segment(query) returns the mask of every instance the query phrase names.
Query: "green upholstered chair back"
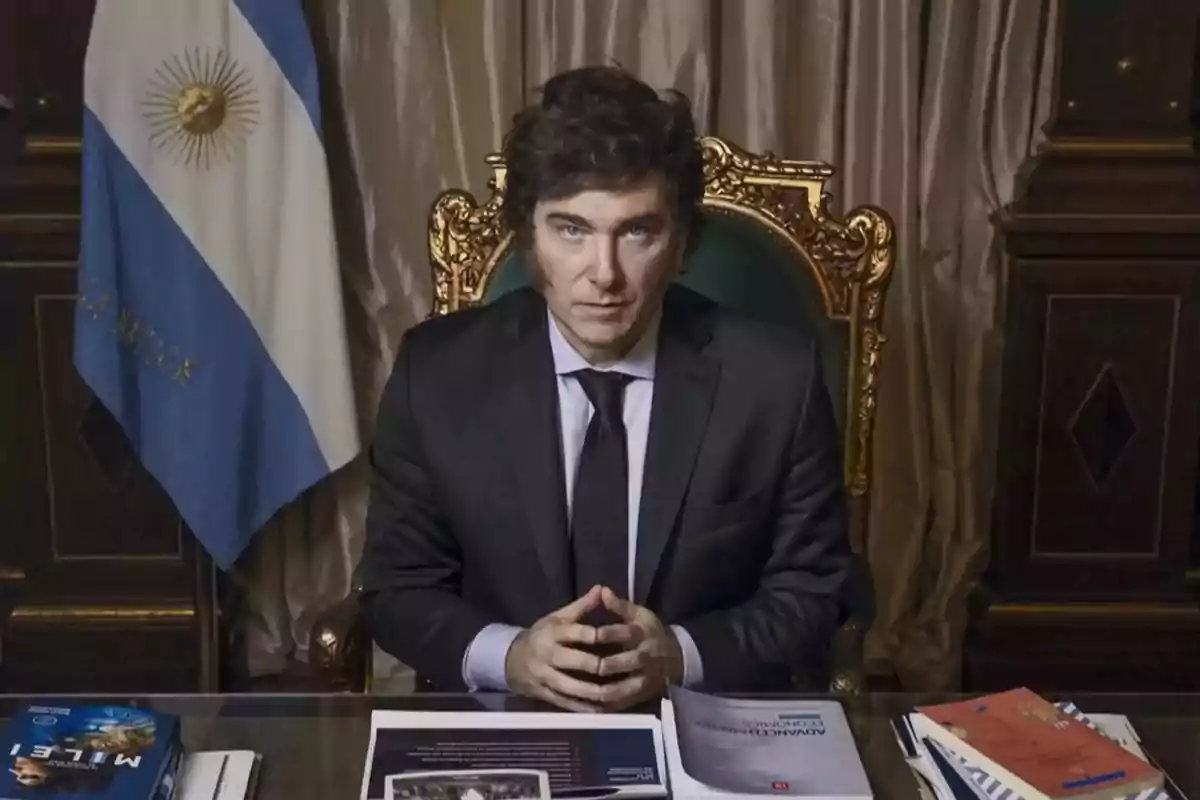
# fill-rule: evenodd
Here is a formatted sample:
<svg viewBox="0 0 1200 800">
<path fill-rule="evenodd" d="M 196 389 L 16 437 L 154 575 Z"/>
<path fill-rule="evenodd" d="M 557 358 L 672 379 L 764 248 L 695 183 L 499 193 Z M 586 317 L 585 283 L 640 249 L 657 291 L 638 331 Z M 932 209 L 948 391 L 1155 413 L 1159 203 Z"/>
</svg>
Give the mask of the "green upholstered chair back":
<svg viewBox="0 0 1200 800">
<path fill-rule="evenodd" d="M 848 360 L 847 326 L 826 316 L 820 287 L 802 256 L 754 221 L 739 214 L 712 209 L 704 209 L 699 236 L 686 257 L 683 271 L 676 281 L 719 303 L 759 319 L 797 328 L 817 338 L 821 348 L 825 382 L 830 392 L 840 429 L 844 432 L 846 375 Z M 514 248 L 496 267 L 484 290 L 482 301 L 487 303 L 508 292 L 529 285 L 530 278 L 523 254 Z"/>
</svg>

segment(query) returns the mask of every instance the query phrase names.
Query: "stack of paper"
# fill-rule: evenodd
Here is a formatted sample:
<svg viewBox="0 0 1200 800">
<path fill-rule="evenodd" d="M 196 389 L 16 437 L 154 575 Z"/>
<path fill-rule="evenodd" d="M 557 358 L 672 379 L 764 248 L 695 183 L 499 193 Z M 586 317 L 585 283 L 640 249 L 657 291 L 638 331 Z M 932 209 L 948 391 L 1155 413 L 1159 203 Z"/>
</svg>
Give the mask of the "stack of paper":
<svg viewBox="0 0 1200 800">
<path fill-rule="evenodd" d="M 181 767 L 178 797 L 182 800 L 251 800 L 255 795 L 259 766 L 261 759 L 259 755 L 251 751 L 202 751 L 189 753 L 185 756 Z"/>
</svg>

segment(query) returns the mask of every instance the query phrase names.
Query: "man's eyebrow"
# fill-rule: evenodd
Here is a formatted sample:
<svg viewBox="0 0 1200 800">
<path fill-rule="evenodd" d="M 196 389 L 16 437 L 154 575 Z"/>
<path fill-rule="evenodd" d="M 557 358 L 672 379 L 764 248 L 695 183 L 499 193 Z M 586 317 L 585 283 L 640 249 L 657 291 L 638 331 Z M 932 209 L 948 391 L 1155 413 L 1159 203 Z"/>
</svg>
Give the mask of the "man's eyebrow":
<svg viewBox="0 0 1200 800">
<path fill-rule="evenodd" d="M 661 212 L 654 211 L 637 215 L 624 220 L 620 223 L 620 227 L 627 228 L 636 225 L 654 226 L 663 224 L 666 220 L 666 215 Z"/>
<path fill-rule="evenodd" d="M 590 221 L 578 215 L 565 212 L 556 212 L 547 213 L 547 220 L 551 222 L 560 222 L 572 224 L 589 229 L 593 227 Z"/>
<path fill-rule="evenodd" d="M 650 211 L 629 217 L 619 221 L 618 226 L 625 227 L 636 224 L 661 223 L 667 218 L 663 212 Z M 579 215 L 563 211 L 547 212 L 547 220 L 557 222 L 567 222 L 585 227 L 594 227 L 588 219 Z"/>
<path fill-rule="evenodd" d="M 614 228 L 618 231 L 625 231 L 637 226 L 641 226 L 656 230 L 660 229 L 666 225 L 667 215 L 660 211 L 649 211 L 620 220 Z M 555 225 L 573 225 L 588 231 L 593 231 L 597 228 L 591 221 L 582 216 L 564 211 L 554 211 L 546 213 L 546 222 Z"/>
</svg>

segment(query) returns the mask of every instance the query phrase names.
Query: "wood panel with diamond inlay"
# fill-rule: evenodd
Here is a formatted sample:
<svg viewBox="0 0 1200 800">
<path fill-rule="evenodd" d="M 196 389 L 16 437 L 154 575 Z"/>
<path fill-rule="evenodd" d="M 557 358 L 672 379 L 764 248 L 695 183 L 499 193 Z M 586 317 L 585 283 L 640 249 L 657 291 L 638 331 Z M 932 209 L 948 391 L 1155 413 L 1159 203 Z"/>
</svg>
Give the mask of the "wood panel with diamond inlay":
<svg viewBox="0 0 1200 800">
<path fill-rule="evenodd" d="M 1045 302 L 1044 373 L 1039 401 L 1039 451 L 1035 471 L 1030 558 L 1063 560 L 1118 555 L 1155 559 L 1160 549 L 1165 434 L 1170 423 L 1169 391 L 1175 372 L 1173 339 L 1180 311 L 1178 295 L 1050 295 Z"/>
<path fill-rule="evenodd" d="M 1179 565 L 1188 559 L 1191 497 L 1172 476 L 1192 467 L 1196 379 L 1190 366 L 1196 353 L 1199 264 L 1096 263 L 1084 261 L 1019 259 L 1011 272 L 1013 302 L 1009 311 L 1003 447 L 1000 454 L 991 586 L 1002 587 L 1006 597 L 1025 600 L 1046 599 L 1100 600 L 1121 596 L 1183 596 L 1186 591 Z"/>
</svg>

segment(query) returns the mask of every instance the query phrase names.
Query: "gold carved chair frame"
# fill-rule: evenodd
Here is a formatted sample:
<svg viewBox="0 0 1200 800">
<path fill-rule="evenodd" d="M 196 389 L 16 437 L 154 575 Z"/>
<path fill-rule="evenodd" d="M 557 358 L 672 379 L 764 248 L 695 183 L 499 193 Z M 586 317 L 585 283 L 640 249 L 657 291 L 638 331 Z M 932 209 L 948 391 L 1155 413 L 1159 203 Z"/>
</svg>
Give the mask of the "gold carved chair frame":
<svg viewBox="0 0 1200 800">
<path fill-rule="evenodd" d="M 893 222 L 882 210 L 868 206 L 853 209 L 842 223 L 830 214 L 825 184 L 835 173 L 829 164 L 751 154 L 721 138 L 702 137 L 705 185 L 702 203 L 705 209 L 746 216 L 774 234 L 804 264 L 811 265 L 829 318 L 849 325 L 850 361 L 847 370 L 845 458 L 847 484 L 853 496 L 863 497 L 869 488 L 870 446 L 876 408 L 879 361 L 884 338 L 880 329 L 885 290 L 894 260 Z M 492 274 L 512 248 L 512 233 L 504 228 L 500 213 L 506 184 L 506 166 L 498 154 L 485 158 L 493 170 L 490 199 L 482 206 L 465 190 L 447 190 L 435 202 L 430 214 L 428 246 L 433 269 L 435 299 L 432 315 L 442 315 L 482 302 Z M 803 191 L 807 202 L 797 203 L 791 192 Z"/>
</svg>

